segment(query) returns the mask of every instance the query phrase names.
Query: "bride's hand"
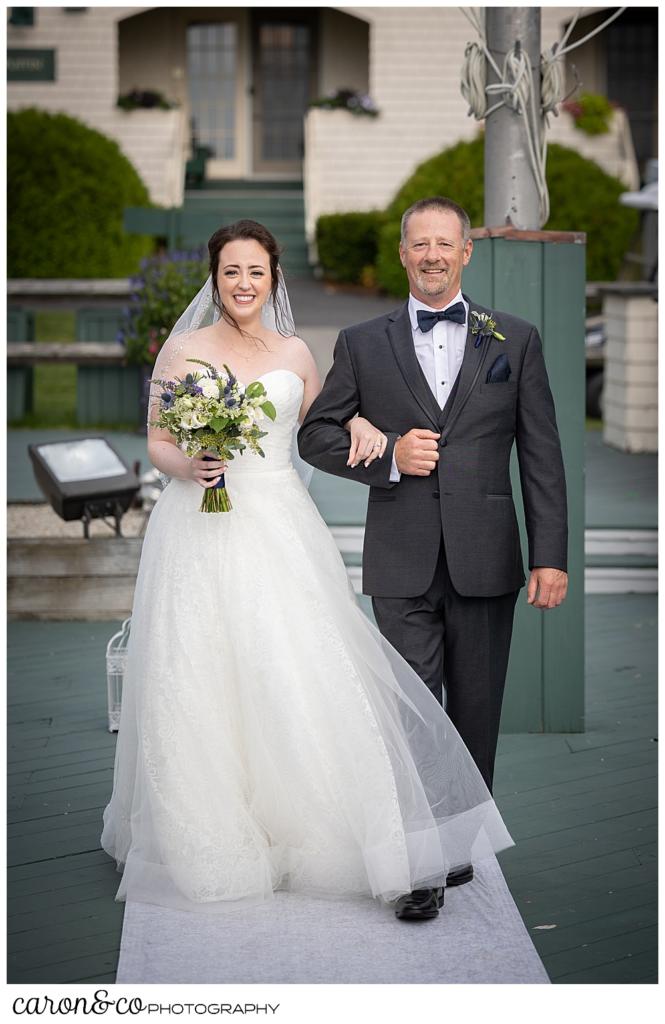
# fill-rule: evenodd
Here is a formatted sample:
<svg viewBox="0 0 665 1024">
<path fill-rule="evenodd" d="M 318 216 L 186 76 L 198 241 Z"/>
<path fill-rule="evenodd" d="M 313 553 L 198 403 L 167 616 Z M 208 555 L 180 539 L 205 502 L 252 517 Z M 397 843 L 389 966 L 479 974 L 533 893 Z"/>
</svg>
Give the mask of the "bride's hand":
<svg viewBox="0 0 665 1024">
<path fill-rule="evenodd" d="M 356 416 L 345 425 L 351 436 L 351 444 L 347 464 L 353 468 L 362 460 L 367 468 L 374 459 L 381 457 L 385 451 L 387 443 L 387 437 L 375 428 L 372 423 L 360 416 Z"/>
<path fill-rule="evenodd" d="M 222 461 L 221 462 L 215 452 L 201 452 L 200 456 L 189 458 L 190 478 L 204 488 L 208 488 L 214 486 L 219 480 L 227 468 L 227 464 Z M 206 454 L 212 456 L 212 461 L 207 460 L 202 457 Z"/>
</svg>

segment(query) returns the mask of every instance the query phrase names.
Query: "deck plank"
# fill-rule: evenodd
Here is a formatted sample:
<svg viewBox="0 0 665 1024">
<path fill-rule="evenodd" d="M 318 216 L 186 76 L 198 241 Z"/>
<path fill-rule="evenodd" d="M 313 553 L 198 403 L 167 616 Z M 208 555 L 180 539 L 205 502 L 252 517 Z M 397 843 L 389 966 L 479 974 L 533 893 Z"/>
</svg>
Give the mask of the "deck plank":
<svg viewBox="0 0 665 1024">
<path fill-rule="evenodd" d="M 499 855 L 507 882 L 553 982 L 565 984 L 652 983 L 656 981 L 656 742 L 656 599 L 653 595 L 587 596 L 587 732 L 573 735 L 501 735 L 494 795 L 517 846 Z M 8 667 L 9 735 L 9 854 L 8 887 L 10 983 L 111 983 L 115 976 L 124 905 L 113 900 L 121 877 L 99 846 L 103 810 L 110 796 L 116 737 L 107 731 L 104 644 L 120 623 L 101 623 L 11 622 Z M 556 925 L 543 931 L 537 925 Z"/>
</svg>

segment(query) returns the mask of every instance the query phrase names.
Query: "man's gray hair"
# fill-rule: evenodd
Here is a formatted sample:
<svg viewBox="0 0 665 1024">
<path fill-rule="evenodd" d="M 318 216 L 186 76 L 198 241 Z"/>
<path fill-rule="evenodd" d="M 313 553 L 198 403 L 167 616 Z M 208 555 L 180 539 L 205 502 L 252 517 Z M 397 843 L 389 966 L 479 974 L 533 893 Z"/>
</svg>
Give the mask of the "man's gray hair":
<svg viewBox="0 0 665 1024">
<path fill-rule="evenodd" d="M 460 222 L 464 244 L 469 239 L 471 227 L 469 216 L 461 206 L 447 197 L 437 196 L 418 200 L 405 211 L 401 219 L 401 244 L 406 245 L 406 234 L 408 222 L 412 214 L 430 209 L 435 209 L 443 211 L 449 211 L 455 213 Z"/>
</svg>

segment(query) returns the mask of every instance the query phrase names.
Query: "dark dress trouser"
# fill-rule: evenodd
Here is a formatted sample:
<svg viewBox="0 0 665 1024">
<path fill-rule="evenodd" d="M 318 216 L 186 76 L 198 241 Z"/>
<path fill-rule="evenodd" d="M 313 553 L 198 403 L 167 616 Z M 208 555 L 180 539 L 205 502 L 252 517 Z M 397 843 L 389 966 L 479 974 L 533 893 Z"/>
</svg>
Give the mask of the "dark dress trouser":
<svg viewBox="0 0 665 1024">
<path fill-rule="evenodd" d="M 437 565 L 432 582 L 424 595 L 412 598 L 372 597 L 375 618 L 380 631 L 424 681 L 439 702 L 443 703 L 443 686 L 445 681 L 446 711 L 467 746 L 491 792 L 502 702 L 513 624 L 514 612 L 519 590 L 495 597 L 463 597 L 454 589 L 449 575 L 442 535 Z"/>
</svg>

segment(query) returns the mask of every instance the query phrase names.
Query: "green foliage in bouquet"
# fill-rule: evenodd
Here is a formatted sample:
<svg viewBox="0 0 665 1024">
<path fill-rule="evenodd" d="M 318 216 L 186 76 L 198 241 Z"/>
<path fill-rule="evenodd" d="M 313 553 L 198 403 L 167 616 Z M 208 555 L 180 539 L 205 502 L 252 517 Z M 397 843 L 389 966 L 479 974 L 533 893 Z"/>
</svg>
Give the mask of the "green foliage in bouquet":
<svg viewBox="0 0 665 1024">
<path fill-rule="evenodd" d="M 153 251 L 154 244 L 152 238 L 128 234 L 123 228 L 123 210 L 130 206 L 150 206 L 148 191 L 135 169 L 114 141 L 76 119 L 63 114 L 52 114 L 33 107 L 8 113 L 7 144 L 8 208 L 8 277 L 13 278 L 103 278 L 124 277 L 136 271 L 141 257 Z"/>
<path fill-rule="evenodd" d="M 124 321 L 117 339 L 124 343 L 128 362 L 146 365 L 153 365 L 157 356 L 178 318 L 203 285 L 208 274 L 208 268 L 203 252 L 175 251 L 142 260 L 139 275 L 131 278 L 132 287 L 131 304 L 124 312 Z"/>
<path fill-rule="evenodd" d="M 225 363 L 223 374 L 208 362 L 192 357 L 186 361 L 206 367 L 207 375 L 196 371 L 174 380 L 153 379 L 151 383 L 162 387 L 157 419 L 151 421 L 151 425 L 167 430 L 190 457 L 202 454 L 203 459 L 209 459 L 211 451 L 224 463 L 248 449 L 259 456 L 266 457 L 259 442 L 267 434 L 258 426 L 265 417 L 275 421 L 276 407 L 267 397 L 266 389 L 260 381 L 255 381 L 244 387 Z M 223 473 L 216 484 L 205 489 L 200 508 L 200 512 L 228 512 L 233 510 Z"/>
<path fill-rule="evenodd" d="M 638 212 L 619 205 L 618 197 L 627 188 L 621 181 L 605 173 L 597 164 L 566 147 L 554 144 L 548 146 L 547 173 L 551 214 L 545 229 L 587 232 L 587 279 L 592 280 L 615 280 L 621 267 L 625 253 L 638 226 Z M 415 201 L 427 196 L 442 195 L 451 197 L 466 209 L 473 226 L 482 226 L 484 210 L 484 139 L 480 137 L 470 142 L 461 142 L 420 164 L 399 190 L 386 211 L 386 221 L 380 232 L 376 266 L 378 284 L 392 295 L 405 296 L 408 292 L 406 277 L 398 256 L 401 214 Z"/>
</svg>

